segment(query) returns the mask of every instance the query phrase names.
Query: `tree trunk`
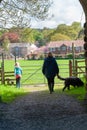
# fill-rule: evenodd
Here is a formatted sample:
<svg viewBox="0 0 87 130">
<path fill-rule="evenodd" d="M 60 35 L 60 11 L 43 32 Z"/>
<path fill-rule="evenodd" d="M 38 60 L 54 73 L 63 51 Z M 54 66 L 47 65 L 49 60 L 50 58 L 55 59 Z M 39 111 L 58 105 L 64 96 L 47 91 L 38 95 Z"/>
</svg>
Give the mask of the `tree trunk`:
<svg viewBox="0 0 87 130">
<path fill-rule="evenodd" d="M 85 14 L 85 18 L 84 29 L 84 45 L 85 55 L 84 53 L 85 57 L 85 62 L 86 68 L 85 66 L 86 78 L 86 84 L 85 89 L 86 91 L 85 100 L 87 104 L 87 0 L 79 0 L 83 8 Z"/>
</svg>

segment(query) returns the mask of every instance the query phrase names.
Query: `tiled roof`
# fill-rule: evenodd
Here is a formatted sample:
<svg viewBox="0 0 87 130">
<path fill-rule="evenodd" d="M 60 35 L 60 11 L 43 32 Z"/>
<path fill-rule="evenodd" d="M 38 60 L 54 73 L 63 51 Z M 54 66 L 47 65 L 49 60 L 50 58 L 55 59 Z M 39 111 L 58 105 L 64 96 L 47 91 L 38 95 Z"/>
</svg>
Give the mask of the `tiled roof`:
<svg viewBox="0 0 87 130">
<path fill-rule="evenodd" d="M 71 47 L 72 47 L 72 43 L 74 43 L 74 46 L 83 46 L 84 45 L 84 41 L 82 40 L 78 40 L 74 41 L 61 41 L 51 42 L 46 45 L 48 46 L 43 46 L 41 47 L 36 49 L 33 53 L 44 53 L 49 51 L 49 48 L 62 47 L 60 46 L 65 45 Z"/>
<path fill-rule="evenodd" d="M 39 48 L 38 48 L 33 52 L 35 52 L 44 53 L 42 52 L 48 51 L 48 47 L 47 46 L 43 46 Z"/>
<path fill-rule="evenodd" d="M 60 47 L 61 45 L 72 46 L 72 44 L 73 42 L 75 46 L 83 46 L 84 42 L 83 40 L 76 40 L 74 41 L 56 41 L 48 43 L 48 45 L 46 46 L 51 47 Z"/>
</svg>

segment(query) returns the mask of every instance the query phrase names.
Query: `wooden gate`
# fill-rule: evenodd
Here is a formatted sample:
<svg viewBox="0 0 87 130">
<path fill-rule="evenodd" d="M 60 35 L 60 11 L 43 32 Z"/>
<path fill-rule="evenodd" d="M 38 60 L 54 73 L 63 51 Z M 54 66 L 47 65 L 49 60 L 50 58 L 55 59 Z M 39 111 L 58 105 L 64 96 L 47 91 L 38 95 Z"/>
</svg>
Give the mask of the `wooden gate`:
<svg viewBox="0 0 87 130">
<path fill-rule="evenodd" d="M 15 85 L 15 82 L 14 71 L 5 71 L 4 68 L 4 56 L 2 52 L 1 57 L 1 61 L 0 65 L 1 63 L 0 70 L 0 80 L 1 84 L 10 84 L 14 83 Z"/>
<path fill-rule="evenodd" d="M 73 64 L 71 60 L 70 59 L 69 66 L 70 72 L 70 76 L 77 76 L 75 77 L 83 76 L 85 73 L 85 60 L 75 60 L 75 65 L 73 67 Z"/>
<path fill-rule="evenodd" d="M 47 83 L 46 79 L 43 75 L 42 73 L 42 69 L 43 59 L 41 62 L 37 61 L 33 63 L 33 61 L 27 61 L 27 65 L 26 62 L 22 65 L 21 63 L 21 67 L 23 68 L 23 72 L 22 79 L 21 81 L 22 85 L 34 85 L 45 84 Z M 85 74 L 85 64 L 84 60 L 80 61 L 82 60 L 76 60 L 75 62 L 74 71 L 73 68 L 73 64 L 71 60 L 67 62 L 66 63 L 67 59 L 66 61 L 61 60 L 61 63 L 58 59 L 58 63 L 60 70 L 60 75 L 65 78 L 71 76 L 80 76 L 84 74 Z M 1 65 L 0 74 L 1 79 L 0 77 L 0 79 L 2 84 L 8 84 L 6 83 L 11 82 L 13 81 L 15 84 L 15 80 L 14 71 L 10 71 L 14 69 L 12 68 L 9 72 L 8 70 L 4 70 L 4 60 Z M 58 84 L 63 83 L 63 81 L 60 81 L 56 76 L 55 83 Z M 14 60 L 14 62 L 13 65 L 15 62 Z"/>
</svg>

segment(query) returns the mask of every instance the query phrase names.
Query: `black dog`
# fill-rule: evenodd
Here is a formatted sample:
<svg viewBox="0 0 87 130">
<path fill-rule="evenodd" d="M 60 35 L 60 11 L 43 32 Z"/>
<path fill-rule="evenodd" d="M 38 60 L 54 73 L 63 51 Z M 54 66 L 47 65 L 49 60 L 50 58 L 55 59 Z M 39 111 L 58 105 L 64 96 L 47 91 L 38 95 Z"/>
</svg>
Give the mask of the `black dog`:
<svg viewBox="0 0 87 130">
<path fill-rule="evenodd" d="M 65 80 L 64 85 L 63 92 L 67 87 L 69 91 L 70 89 L 70 85 L 74 86 L 74 87 L 78 86 L 77 87 L 83 86 L 85 84 L 81 81 L 82 80 L 77 77 L 73 77 L 63 78 L 58 75 L 58 78 L 61 80 Z"/>
</svg>

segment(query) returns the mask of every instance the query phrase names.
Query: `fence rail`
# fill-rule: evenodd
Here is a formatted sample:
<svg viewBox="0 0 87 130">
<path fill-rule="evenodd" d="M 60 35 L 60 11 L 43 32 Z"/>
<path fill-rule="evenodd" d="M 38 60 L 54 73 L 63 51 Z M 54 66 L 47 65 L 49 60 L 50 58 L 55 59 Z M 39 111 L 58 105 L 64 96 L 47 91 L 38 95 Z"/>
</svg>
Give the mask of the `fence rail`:
<svg viewBox="0 0 87 130">
<path fill-rule="evenodd" d="M 42 63 L 44 62 L 34 61 L 24 61 L 23 65 L 22 63 L 21 66 L 23 70 L 23 73 L 21 81 L 22 85 L 34 85 L 43 84 L 47 84 L 47 80 L 46 79 L 42 73 Z M 3 65 L 1 67 L 0 70 L 0 79 L 1 83 L 7 84 L 9 80 L 10 81 L 13 81 L 15 84 L 15 80 L 14 71 L 12 71 L 12 70 L 14 66 L 14 61 L 11 62 L 13 62 L 11 66 L 12 68 L 10 71 L 10 65 L 9 67 L 10 62 L 8 65 L 8 69 L 5 69 L 5 66 L 7 65 L 7 61 L 6 64 L 6 65 L 1 64 Z M 62 61 L 64 62 L 59 62 L 59 61 L 58 59 L 59 70 L 60 70 L 59 74 L 63 77 L 65 78 L 70 76 L 74 75 L 73 69 L 73 65 L 72 61 L 67 60 L 69 61 L 68 62 L 64 61 L 66 62 Z M 81 75 L 85 73 L 85 65 L 83 65 L 81 64 L 85 61 L 84 60 L 82 61 L 76 61 L 75 68 L 75 75 L 77 76 Z M 56 82 L 54 83 L 59 84 L 63 83 L 63 81 L 59 80 L 56 76 L 55 81 Z"/>
</svg>

